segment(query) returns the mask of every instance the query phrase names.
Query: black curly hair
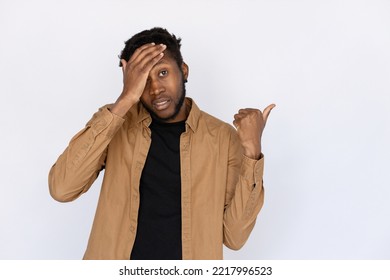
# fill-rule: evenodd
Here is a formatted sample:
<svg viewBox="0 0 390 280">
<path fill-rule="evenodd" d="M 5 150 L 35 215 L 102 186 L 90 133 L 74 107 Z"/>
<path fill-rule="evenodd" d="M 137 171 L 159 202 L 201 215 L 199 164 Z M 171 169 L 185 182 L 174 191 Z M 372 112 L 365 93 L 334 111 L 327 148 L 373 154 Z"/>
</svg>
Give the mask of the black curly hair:
<svg viewBox="0 0 390 280">
<path fill-rule="evenodd" d="M 167 51 L 171 57 L 175 60 L 180 68 L 181 68 L 183 61 L 180 49 L 181 45 L 181 38 L 177 38 L 174 34 L 170 34 L 166 29 L 160 27 L 156 27 L 149 30 L 145 30 L 141 32 L 136 34 L 125 42 L 125 46 L 118 58 L 128 61 L 135 51 L 136 49 L 145 44 L 154 42 L 156 44 L 165 44 L 167 47 Z M 122 63 L 120 61 L 119 66 L 122 67 Z"/>
</svg>

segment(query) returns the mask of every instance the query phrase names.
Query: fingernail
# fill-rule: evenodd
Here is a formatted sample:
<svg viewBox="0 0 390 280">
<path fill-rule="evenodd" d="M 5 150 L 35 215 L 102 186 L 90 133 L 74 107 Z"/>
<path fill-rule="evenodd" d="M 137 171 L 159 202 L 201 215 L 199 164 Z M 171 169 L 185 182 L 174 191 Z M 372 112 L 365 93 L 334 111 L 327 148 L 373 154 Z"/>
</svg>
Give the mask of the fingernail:
<svg viewBox="0 0 390 280">
<path fill-rule="evenodd" d="M 155 45 L 154 41 L 153 43 L 152 41 L 151 45 Z"/>
</svg>

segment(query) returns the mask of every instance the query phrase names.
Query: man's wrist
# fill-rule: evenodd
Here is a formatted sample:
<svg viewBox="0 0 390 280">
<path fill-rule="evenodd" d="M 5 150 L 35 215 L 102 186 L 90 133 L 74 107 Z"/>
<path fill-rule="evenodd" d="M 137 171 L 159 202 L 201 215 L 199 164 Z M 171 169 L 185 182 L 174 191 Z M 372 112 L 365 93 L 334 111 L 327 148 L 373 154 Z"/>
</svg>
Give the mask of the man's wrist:
<svg viewBox="0 0 390 280">
<path fill-rule="evenodd" d="M 261 146 L 256 147 L 258 148 L 245 148 L 244 146 L 244 152 L 243 152 L 245 156 L 251 159 L 258 160 L 260 159 L 261 155 Z"/>
<path fill-rule="evenodd" d="M 128 111 L 133 105 L 137 103 L 137 101 L 131 100 L 130 99 L 118 98 L 118 100 L 114 103 L 110 109 L 110 110 L 112 113 L 121 117 L 124 117 Z"/>
</svg>

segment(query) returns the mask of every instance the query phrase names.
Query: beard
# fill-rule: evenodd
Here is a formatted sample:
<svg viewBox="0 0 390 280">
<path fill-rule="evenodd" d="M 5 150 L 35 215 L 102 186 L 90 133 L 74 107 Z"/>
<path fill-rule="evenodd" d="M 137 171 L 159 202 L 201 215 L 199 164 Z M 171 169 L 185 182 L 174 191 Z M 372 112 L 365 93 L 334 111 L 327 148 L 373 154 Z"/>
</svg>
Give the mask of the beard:
<svg viewBox="0 0 390 280">
<path fill-rule="evenodd" d="M 175 108 L 174 113 L 167 117 L 160 117 L 146 104 L 141 100 L 140 100 L 142 104 L 149 113 L 151 115 L 152 119 L 154 119 L 161 122 L 166 122 L 171 120 L 175 118 L 179 113 L 183 105 L 186 95 L 186 90 L 184 81 L 182 82 L 181 91 L 181 95 L 176 105 L 175 103 Z"/>
</svg>

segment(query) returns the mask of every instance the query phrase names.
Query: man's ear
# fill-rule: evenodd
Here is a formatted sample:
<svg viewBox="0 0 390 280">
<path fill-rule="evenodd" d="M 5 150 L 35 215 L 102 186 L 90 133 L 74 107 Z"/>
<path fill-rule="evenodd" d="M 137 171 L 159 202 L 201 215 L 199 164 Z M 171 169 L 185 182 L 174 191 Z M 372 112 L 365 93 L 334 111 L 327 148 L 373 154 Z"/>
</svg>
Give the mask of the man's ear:
<svg viewBox="0 0 390 280">
<path fill-rule="evenodd" d="M 120 66 L 122 69 L 123 75 L 125 73 L 125 69 L 127 64 L 127 61 L 125 59 L 121 59 L 120 62 Z"/>
<path fill-rule="evenodd" d="M 182 62 L 181 69 L 183 74 L 183 78 L 186 83 L 188 78 L 189 73 L 189 69 L 188 65 L 184 62 Z"/>
</svg>

